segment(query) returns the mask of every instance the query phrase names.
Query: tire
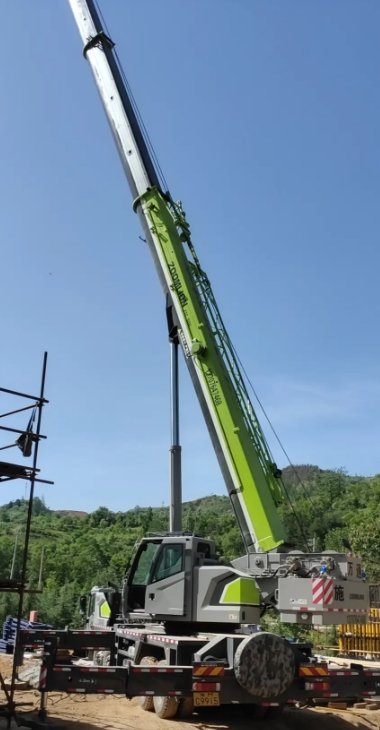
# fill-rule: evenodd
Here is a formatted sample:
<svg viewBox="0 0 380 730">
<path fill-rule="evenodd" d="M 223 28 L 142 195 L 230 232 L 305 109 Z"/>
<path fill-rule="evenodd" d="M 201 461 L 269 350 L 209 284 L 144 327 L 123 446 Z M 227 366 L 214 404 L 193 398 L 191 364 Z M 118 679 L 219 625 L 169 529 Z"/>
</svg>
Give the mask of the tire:
<svg viewBox="0 0 380 730">
<path fill-rule="evenodd" d="M 193 697 L 185 697 L 180 699 L 177 713 L 177 718 L 184 719 L 189 718 L 193 715 L 194 711 L 194 704 Z"/>
<path fill-rule="evenodd" d="M 177 714 L 178 708 L 178 702 L 176 698 L 171 696 L 154 696 L 153 699 L 154 709 L 157 716 L 161 719 L 168 719 L 173 718 Z"/>
<path fill-rule="evenodd" d="M 110 662 L 110 652 L 100 651 L 96 652 L 94 652 L 94 656 L 93 661 L 96 666 L 109 666 Z"/>
<path fill-rule="evenodd" d="M 161 719 L 170 719 L 174 717 L 177 713 L 179 707 L 179 703 L 175 696 L 158 696 L 154 695 L 153 700 L 153 704 L 156 715 Z M 162 666 L 167 664 L 166 660 L 162 660 L 157 664 Z"/>
<path fill-rule="evenodd" d="M 145 711 L 153 711 L 154 707 L 153 702 L 153 696 L 140 696 L 138 699 L 141 709 Z M 140 665 L 152 665 L 157 663 L 157 659 L 154 657 L 148 657 L 150 656 L 142 658 Z"/>
</svg>

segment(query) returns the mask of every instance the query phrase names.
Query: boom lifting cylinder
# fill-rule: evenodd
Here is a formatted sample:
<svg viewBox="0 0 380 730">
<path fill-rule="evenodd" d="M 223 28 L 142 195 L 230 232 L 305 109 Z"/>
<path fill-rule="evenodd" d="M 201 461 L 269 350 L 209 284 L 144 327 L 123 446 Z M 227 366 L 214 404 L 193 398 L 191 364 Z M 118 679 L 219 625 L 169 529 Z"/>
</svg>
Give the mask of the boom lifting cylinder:
<svg viewBox="0 0 380 730">
<path fill-rule="evenodd" d="M 179 429 L 179 359 L 178 355 L 179 345 L 178 330 L 173 320 L 172 305 L 169 295 L 167 295 L 166 312 L 167 318 L 170 349 L 170 394 L 171 416 L 171 436 L 170 459 L 170 492 L 169 515 L 169 528 L 170 532 L 180 532 L 182 529 L 182 475 L 181 452 Z"/>
</svg>

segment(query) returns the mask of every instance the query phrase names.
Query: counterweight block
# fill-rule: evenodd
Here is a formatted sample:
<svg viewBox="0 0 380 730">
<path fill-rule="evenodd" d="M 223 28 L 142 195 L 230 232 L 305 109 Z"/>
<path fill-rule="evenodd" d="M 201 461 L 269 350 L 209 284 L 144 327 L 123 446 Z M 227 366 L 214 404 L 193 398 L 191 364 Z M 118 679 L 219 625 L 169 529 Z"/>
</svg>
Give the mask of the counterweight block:
<svg viewBox="0 0 380 730">
<path fill-rule="evenodd" d="M 239 644 L 234 657 L 234 668 L 235 676 L 242 688 L 258 699 L 266 700 L 276 697 L 285 692 L 293 680 L 295 673 L 295 662 L 292 650 L 288 643 L 280 637 L 266 632 L 262 632 L 249 636 Z"/>
</svg>

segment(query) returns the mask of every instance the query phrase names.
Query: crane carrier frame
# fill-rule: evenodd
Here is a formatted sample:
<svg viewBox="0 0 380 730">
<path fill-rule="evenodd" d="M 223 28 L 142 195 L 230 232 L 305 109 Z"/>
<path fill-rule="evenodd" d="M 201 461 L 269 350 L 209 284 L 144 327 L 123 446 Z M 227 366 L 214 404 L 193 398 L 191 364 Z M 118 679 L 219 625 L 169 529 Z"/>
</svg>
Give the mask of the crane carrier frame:
<svg viewBox="0 0 380 730">
<path fill-rule="evenodd" d="M 284 499 L 280 470 L 276 466 L 249 397 L 236 354 L 226 330 L 209 279 L 199 263 L 183 208 L 164 190 L 114 49 L 114 44 L 103 27 L 95 0 L 69 0 L 84 46 L 83 53 L 89 63 L 121 159 L 148 247 L 172 315 L 172 320 L 212 442 L 242 536 L 246 555 L 228 563 L 219 558 L 213 540 L 176 530 L 142 538 L 122 589 L 104 594 L 113 617 L 111 630 L 20 632 L 16 647 L 16 662 L 21 663 L 25 647 L 42 646 L 44 652 L 40 678 L 41 714 L 46 714 L 46 697 L 49 690 L 73 693 L 111 693 L 139 697 L 142 708 L 163 718 L 190 715 L 196 707 L 232 704 L 247 706 L 252 715 L 291 703 L 331 697 L 353 699 L 378 693 L 378 673 L 356 665 L 344 670 L 313 658 L 310 645 L 256 629 L 265 610 L 274 608 L 283 622 L 318 625 L 366 623 L 370 597 L 360 557 L 331 551 L 314 554 L 304 553 L 288 543 L 277 509 Z M 60 649 L 77 652 L 100 652 L 109 661 L 103 666 L 86 666 L 60 661 Z M 180 526 L 180 503 L 177 498 L 172 525 Z"/>
<path fill-rule="evenodd" d="M 48 692 L 65 692 L 71 694 L 109 694 L 122 695 L 128 698 L 138 697 L 152 705 L 153 697 L 172 698 L 178 707 L 177 713 L 181 716 L 181 703 L 192 707 L 217 706 L 225 704 L 249 705 L 254 717 L 255 712 L 273 712 L 270 708 L 282 708 L 288 704 L 313 704 L 314 699 L 336 699 L 355 700 L 380 694 L 380 672 L 353 662 L 345 669 L 329 662 L 312 659 L 310 646 L 295 641 L 291 645 L 297 660 L 297 668 L 292 682 L 284 693 L 272 699 L 264 699 L 253 708 L 252 699 L 236 680 L 233 661 L 237 646 L 246 640 L 247 635 L 199 636 L 168 636 L 153 627 L 145 628 L 118 626 L 112 631 L 71 630 L 67 631 L 38 631 L 22 630 L 19 637 L 17 663 L 21 664 L 24 650 L 43 647 L 44 652 L 40 674 L 39 688 L 41 695 L 40 715 L 45 717 Z M 78 654 L 94 650 L 110 652 L 110 665 L 105 667 L 76 665 L 59 662 L 58 649 L 69 649 Z M 230 658 L 228 662 L 210 658 L 215 652 L 216 642 L 222 654 Z M 154 656 L 156 662 L 147 664 L 143 661 Z"/>
</svg>

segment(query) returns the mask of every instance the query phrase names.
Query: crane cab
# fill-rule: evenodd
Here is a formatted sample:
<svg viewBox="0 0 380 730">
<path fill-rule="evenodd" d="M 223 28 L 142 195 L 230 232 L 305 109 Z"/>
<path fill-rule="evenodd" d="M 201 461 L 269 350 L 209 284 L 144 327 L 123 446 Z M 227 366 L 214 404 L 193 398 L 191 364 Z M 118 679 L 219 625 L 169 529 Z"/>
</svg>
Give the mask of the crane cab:
<svg viewBox="0 0 380 730">
<path fill-rule="evenodd" d="M 91 630 L 96 629 L 108 629 L 112 628 L 120 614 L 121 600 L 121 591 L 115 586 L 110 584 L 107 586 L 94 586 L 88 595 L 81 595 L 79 603 L 79 611 L 85 621 L 85 629 Z"/>
<path fill-rule="evenodd" d="M 150 536 L 143 539 L 138 547 L 128 576 L 124 587 L 123 602 L 123 612 L 125 617 L 132 618 L 133 614 L 137 618 L 143 614 L 147 616 L 160 615 L 186 616 L 185 600 L 186 588 L 186 578 L 192 571 L 193 566 L 202 564 L 213 556 L 216 561 L 214 542 L 202 538 L 184 533 L 163 533 Z"/>
<path fill-rule="evenodd" d="M 214 542 L 201 536 L 182 533 L 163 533 L 143 538 L 137 549 L 123 592 L 123 617 L 130 621 L 153 620 L 167 624 L 177 622 L 191 626 L 197 625 L 197 630 L 210 628 L 216 623 L 220 629 L 221 625 L 239 624 L 244 623 L 258 623 L 260 598 L 258 589 L 254 580 L 230 565 L 222 563 L 217 557 Z"/>
</svg>

